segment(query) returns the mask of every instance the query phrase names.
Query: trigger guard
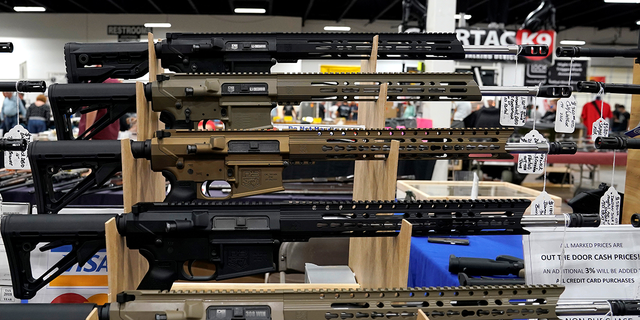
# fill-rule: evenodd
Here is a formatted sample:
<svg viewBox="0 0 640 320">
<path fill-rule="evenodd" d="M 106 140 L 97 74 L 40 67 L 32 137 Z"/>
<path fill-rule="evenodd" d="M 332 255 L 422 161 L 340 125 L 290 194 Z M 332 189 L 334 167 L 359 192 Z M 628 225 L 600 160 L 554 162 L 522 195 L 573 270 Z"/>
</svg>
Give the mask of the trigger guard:
<svg viewBox="0 0 640 320">
<path fill-rule="evenodd" d="M 218 275 L 217 266 L 216 264 L 216 271 L 210 276 L 193 276 L 192 273 L 193 273 L 191 269 L 192 265 L 196 261 L 192 260 L 188 262 L 189 273 L 190 271 L 191 273 L 192 274 L 187 274 L 182 266 L 184 266 L 184 262 L 180 265 L 181 267 L 179 268 L 180 272 L 180 276 L 181 280 L 196 281 L 208 281 L 217 279 Z"/>
<path fill-rule="evenodd" d="M 230 186 L 232 191 L 225 197 L 216 198 L 208 196 L 207 195 L 203 193 L 203 188 L 204 182 L 199 182 L 197 183 L 198 197 L 199 199 L 216 201 L 221 200 L 227 200 L 232 198 L 233 196 L 233 186 L 231 183 Z M 209 186 L 207 186 L 207 193 L 209 190 Z M 215 181 L 211 181 L 212 184 Z"/>
</svg>

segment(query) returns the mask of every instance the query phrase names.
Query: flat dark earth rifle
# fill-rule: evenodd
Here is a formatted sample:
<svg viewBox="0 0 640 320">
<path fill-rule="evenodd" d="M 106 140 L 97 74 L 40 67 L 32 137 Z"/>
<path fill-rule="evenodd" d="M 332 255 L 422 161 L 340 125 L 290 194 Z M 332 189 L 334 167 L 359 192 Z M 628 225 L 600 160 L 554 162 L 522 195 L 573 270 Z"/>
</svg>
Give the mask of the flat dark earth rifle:
<svg viewBox="0 0 640 320">
<path fill-rule="evenodd" d="M 431 319 L 539 319 L 556 319 L 560 316 L 580 314 L 604 314 L 610 309 L 614 315 L 627 314 L 639 314 L 632 309 L 637 306 L 638 301 L 611 301 L 611 307 L 605 302 L 594 308 L 584 305 L 563 305 L 557 302 L 565 287 L 554 285 L 517 286 L 435 287 L 425 288 L 381 289 L 251 290 L 168 291 L 126 291 L 117 295 L 116 302 L 104 305 L 84 304 L 0 304 L 0 315 L 13 320 L 83 320 L 97 307 L 97 319 L 103 320 L 302 320 L 361 319 L 399 319 L 416 320 L 420 309 Z"/>
<path fill-rule="evenodd" d="M 167 33 L 165 39 L 155 44 L 155 53 L 163 68 L 179 73 L 192 72 L 270 72 L 270 68 L 277 62 L 296 62 L 300 59 L 370 59 L 373 37 L 378 34 L 378 59 L 415 60 L 440 59 L 465 59 L 465 53 L 478 53 L 519 54 L 525 56 L 545 56 L 549 53 L 547 45 L 526 45 L 494 48 L 470 46 L 465 48 L 453 33 Z M 69 83 L 87 82 L 100 83 L 108 78 L 133 79 L 141 77 L 148 73 L 148 43 L 67 43 L 64 48 L 67 73 Z"/>
<path fill-rule="evenodd" d="M 149 263 L 149 270 L 139 285 L 139 289 L 169 289 L 175 280 L 219 280 L 274 271 L 280 243 L 287 241 L 305 241 L 314 237 L 396 237 L 404 218 L 414 225 L 412 235 L 469 235 L 526 234 L 525 225 L 565 225 L 564 217 L 549 216 L 532 217 L 523 215 L 530 202 L 526 200 L 452 200 L 447 201 L 389 202 L 378 201 L 362 202 L 290 202 L 273 204 L 269 203 L 140 203 L 134 206 L 131 213 L 119 215 L 99 214 L 29 215 L 5 215 L 0 225 L 13 281 L 14 295 L 21 299 L 33 297 L 38 290 L 77 263 L 83 265 L 99 250 L 105 248 L 105 221 L 115 217 L 118 232 L 125 237 L 128 248 L 139 250 Z M 44 251 L 65 245 L 71 245 L 71 251 L 41 276 L 34 279 L 31 267 L 30 253 L 41 243 L 46 243 L 40 250 Z M 208 276 L 194 276 L 190 268 L 195 261 L 207 261 L 216 265 L 215 273 Z M 586 216 L 574 214 L 567 217 L 574 222 L 568 226 L 599 226 L 597 215 Z"/>
</svg>

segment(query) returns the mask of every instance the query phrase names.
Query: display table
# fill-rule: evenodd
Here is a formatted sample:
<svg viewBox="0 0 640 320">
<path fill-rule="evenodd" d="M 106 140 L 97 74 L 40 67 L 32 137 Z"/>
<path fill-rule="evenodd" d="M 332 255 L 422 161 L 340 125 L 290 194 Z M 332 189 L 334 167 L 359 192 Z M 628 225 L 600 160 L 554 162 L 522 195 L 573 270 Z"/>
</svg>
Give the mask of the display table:
<svg viewBox="0 0 640 320">
<path fill-rule="evenodd" d="M 431 181 L 409 180 L 399 180 L 397 183 L 397 195 L 398 199 L 405 199 L 407 191 L 411 191 L 417 200 L 452 200 L 459 199 L 461 200 L 470 199 L 472 185 L 472 181 Z M 480 181 L 478 191 L 478 199 L 527 199 L 533 201 L 540 193 L 540 191 L 505 182 Z M 561 212 L 562 198 L 550 194 L 549 196 L 555 201 L 555 209 L 557 213 Z M 531 212 L 528 207 L 526 213 Z"/>
<path fill-rule="evenodd" d="M 408 287 L 451 286 L 458 286 L 459 282 L 456 274 L 452 274 L 448 271 L 449 261 L 449 256 L 453 254 L 457 257 L 470 257 L 494 259 L 500 255 L 509 255 L 523 259 L 522 235 L 497 235 L 495 236 L 469 236 L 464 238 L 469 239 L 470 245 L 455 245 L 435 243 L 428 243 L 428 237 L 412 237 L 411 246 L 409 268 Z"/>
</svg>

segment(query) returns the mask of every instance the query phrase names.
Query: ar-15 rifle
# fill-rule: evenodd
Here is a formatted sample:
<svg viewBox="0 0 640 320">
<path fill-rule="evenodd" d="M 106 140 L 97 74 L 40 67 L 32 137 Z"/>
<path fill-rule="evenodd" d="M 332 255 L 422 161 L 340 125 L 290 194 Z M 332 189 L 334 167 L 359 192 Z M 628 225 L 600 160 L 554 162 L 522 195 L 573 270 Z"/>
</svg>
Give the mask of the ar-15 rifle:
<svg viewBox="0 0 640 320">
<path fill-rule="evenodd" d="M 434 201 L 404 202 L 375 201 L 367 202 L 292 202 L 276 204 L 254 203 L 140 203 L 134 206 L 131 213 L 120 215 L 87 214 L 83 215 L 7 215 L 2 217 L 1 229 L 13 281 L 14 295 L 20 299 L 33 297 L 38 290 L 77 263 L 81 266 L 99 250 L 105 248 L 105 235 L 104 222 L 115 217 L 118 232 L 125 237 L 128 248 L 139 250 L 149 263 L 149 270 L 140 283 L 139 289 L 169 289 L 175 280 L 219 280 L 274 271 L 280 243 L 284 241 L 305 241 L 314 237 L 380 237 L 397 236 L 403 218 L 413 224 L 413 235 L 451 235 L 527 234 L 523 228 L 531 221 L 536 225 L 564 225 L 564 220 L 554 216 L 522 216 L 531 202 L 527 200 L 440 200 Z M 32 276 L 30 254 L 41 243 L 48 243 L 39 250 L 43 251 L 70 244 L 72 250 L 36 280 Z M 208 261 L 216 265 L 215 273 L 209 276 L 194 276 L 190 268 L 195 261 Z M 575 226 L 599 226 L 598 215 L 585 216 L 574 214 L 568 217 L 576 221 Z"/>
<path fill-rule="evenodd" d="M 601 82 L 589 81 L 579 81 L 577 84 L 577 88 L 579 92 L 604 93 L 630 94 L 640 94 L 640 85 L 628 84 L 605 83 Z"/>
<path fill-rule="evenodd" d="M 399 154 L 401 160 L 488 158 L 508 158 L 510 153 L 575 153 L 575 143 L 528 144 L 506 143 L 513 130 L 508 128 L 466 129 L 437 129 L 325 130 L 285 131 L 264 130 L 260 131 L 190 131 L 172 130 L 158 131 L 152 140 L 131 143 L 134 158 L 145 158 L 151 161 L 151 169 L 162 172 L 171 184 L 171 190 L 165 201 L 181 201 L 199 199 L 226 199 L 282 191 L 282 171 L 285 166 L 327 160 L 382 160 L 387 157 L 392 140 L 400 141 Z M 231 192 L 220 198 L 213 197 L 202 192 L 202 186 L 221 182 L 229 183 Z"/>
<path fill-rule="evenodd" d="M 18 81 L 0 82 L 0 91 L 9 92 L 46 92 L 46 81 L 22 81 Z"/>
<path fill-rule="evenodd" d="M 613 136 L 611 137 L 597 137 L 594 144 L 597 149 L 611 150 L 628 149 L 640 149 L 640 139 L 634 139 L 625 137 L 617 136 Z"/>
<path fill-rule="evenodd" d="M 471 74 L 431 74 L 427 73 L 391 74 L 231 74 L 206 75 L 168 74 L 158 76 L 159 81 L 145 85 L 145 94 L 154 111 L 161 112 L 161 120 L 170 128 L 195 129 L 200 120 L 219 119 L 225 123 L 226 129 L 271 128 L 270 111 L 279 103 L 298 103 L 302 101 L 364 101 L 377 99 L 380 83 L 388 83 L 387 98 L 392 101 L 479 100 L 482 94 L 495 95 L 521 95 L 562 98 L 571 96 L 571 88 L 566 86 L 512 87 L 482 87 L 479 91 Z M 127 112 L 135 112 L 136 91 L 135 84 L 123 83 L 119 84 L 55 84 L 50 87 L 49 94 L 59 140 L 73 140 L 70 117 L 81 107 L 88 106 L 83 112 L 104 108 L 109 110 L 107 114 L 95 122 L 79 139 L 88 139 L 103 128 L 117 120 Z"/>
<path fill-rule="evenodd" d="M 301 59 L 368 59 L 371 54 L 372 40 L 376 33 L 171 33 L 167 33 L 165 39 L 155 44 L 155 54 L 161 61 L 161 66 L 174 72 L 270 72 L 270 68 L 277 62 L 295 62 Z M 99 83 L 108 78 L 133 79 L 143 76 L 148 72 L 148 43 L 66 43 L 64 51 L 69 83 L 88 82 Z M 431 59 L 464 59 L 466 53 L 520 54 L 526 56 L 545 56 L 549 53 L 547 45 L 528 45 L 503 47 L 485 46 L 471 46 L 463 47 L 453 33 L 380 33 L 378 42 L 378 59 L 422 60 Z"/>
<path fill-rule="evenodd" d="M 604 48 L 590 48 L 574 46 L 568 46 L 566 47 L 558 47 L 556 50 L 556 55 L 559 57 L 612 57 L 635 58 L 640 58 L 640 49 L 626 49 Z"/>
<path fill-rule="evenodd" d="M 97 307 L 95 319 L 102 320 L 225 320 L 240 319 L 263 320 L 319 320 L 342 319 L 396 319 L 417 320 L 420 309 L 428 318 L 473 319 L 511 319 L 528 318 L 556 319 L 561 316 L 593 314 L 603 315 L 610 311 L 615 315 L 623 314 L 627 315 L 638 314 L 638 301 L 626 301 L 616 300 L 594 304 L 559 303 L 558 298 L 565 288 L 557 285 L 536 285 L 532 286 L 492 286 L 385 289 L 323 289 L 255 290 L 175 291 L 126 291 L 117 295 L 116 302 L 104 305 L 84 304 L 0 304 L 0 314 L 12 320 L 85 320 L 93 309 Z"/>
<path fill-rule="evenodd" d="M 0 53 L 12 53 L 14 48 L 12 43 L 10 42 L 0 42 Z"/>
</svg>

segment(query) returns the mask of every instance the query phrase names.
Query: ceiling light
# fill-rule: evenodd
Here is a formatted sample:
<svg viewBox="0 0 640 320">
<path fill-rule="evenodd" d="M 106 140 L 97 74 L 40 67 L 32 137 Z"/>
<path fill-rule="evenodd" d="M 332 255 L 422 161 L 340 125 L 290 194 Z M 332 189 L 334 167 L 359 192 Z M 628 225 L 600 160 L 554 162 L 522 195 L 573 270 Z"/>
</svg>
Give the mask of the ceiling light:
<svg viewBox="0 0 640 320">
<path fill-rule="evenodd" d="M 635 4 L 640 3 L 640 0 L 604 0 L 605 3 L 637 3 Z"/>
<path fill-rule="evenodd" d="M 636 21 L 636 24 L 639 25 L 640 25 L 640 20 Z"/>
<path fill-rule="evenodd" d="M 350 27 L 346 26 L 325 26 L 324 29 L 326 31 L 350 31 L 351 29 Z"/>
<path fill-rule="evenodd" d="M 564 45 L 585 45 L 586 43 L 585 41 L 579 40 L 563 40 L 559 42 L 561 43 L 559 44 Z"/>
<path fill-rule="evenodd" d="M 144 23 L 144 27 L 151 28 L 169 28 L 171 27 L 171 23 Z"/>
<path fill-rule="evenodd" d="M 472 16 L 468 14 L 465 14 L 464 17 L 465 20 L 467 20 L 471 19 Z M 460 19 L 460 14 L 455 14 L 454 17 L 454 19 Z"/>
<path fill-rule="evenodd" d="M 262 8 L 235 8 L 234 11 L 236 13 L 241 13 L 258 14 L 262 14 L 266 13 L 266 9 Z"/>
<path fill-rule="evenodd" d="M 19 12 L 44 12 L 47 10 L 43 7 L 37 6 L 17 6 L 13 7 L 14 11 Z"/>
</svg>

